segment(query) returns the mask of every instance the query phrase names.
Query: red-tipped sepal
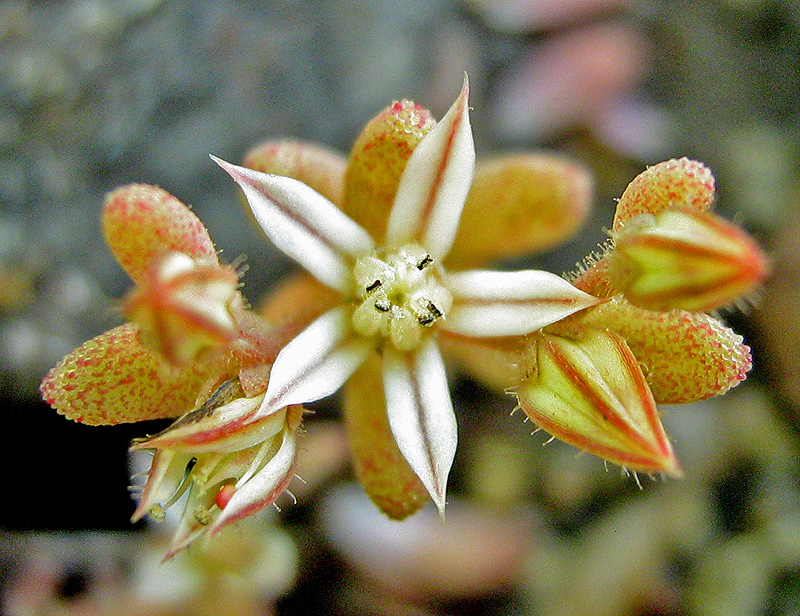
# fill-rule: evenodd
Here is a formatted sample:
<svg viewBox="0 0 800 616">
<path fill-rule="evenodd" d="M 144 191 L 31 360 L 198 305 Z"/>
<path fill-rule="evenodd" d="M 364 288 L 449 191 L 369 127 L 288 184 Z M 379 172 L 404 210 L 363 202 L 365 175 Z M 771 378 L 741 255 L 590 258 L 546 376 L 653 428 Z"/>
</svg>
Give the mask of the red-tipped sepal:
<svg viewBox="0 0 800 616">
<path fill-rule="evenodd" d="M 632 471 L 659 472 L 674 476 L 680 475 L 681 471 L 659 417 L 655 402 L 638 362 L 622 338 L 611 332 L 595 329 L 587 329 L 577 337 L 569 338 L 542 333 L 533 338 L 533 373 L 521 382 L 516 392 L 519 405 L 532 421 L 557 438 Z"/>
<path fill-rule="evenodd" d="M 654 215 L 643 214 L 631 220 L 615 237 L 615 247 L 609 256 L 608 270 L 614 285 L 634 305 L 655 310 L 669 310 L 675 308 L 698 311 L 710 311 L 730 303 L 745 295 L 762 282 L 768 272 L 767 259 L 752 238 L 738 226 L 710 212 L 697 212 L 687 209 L 667 208 Z"/>
</svg>

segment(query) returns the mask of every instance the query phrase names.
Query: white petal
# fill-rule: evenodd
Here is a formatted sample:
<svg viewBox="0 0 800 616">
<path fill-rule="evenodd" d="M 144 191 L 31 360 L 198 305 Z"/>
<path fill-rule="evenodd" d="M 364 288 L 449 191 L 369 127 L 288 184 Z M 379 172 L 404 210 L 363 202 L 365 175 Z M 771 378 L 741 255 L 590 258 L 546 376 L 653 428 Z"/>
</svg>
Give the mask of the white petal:
<svg viewBox="0 0 800 616">
<path fill-rule="evenodd" d="M 253 420 L 256 410 L 263 404 L 264 394 L 251 398 L 237 398 L 209 412 L 208 408 L 205 404 L 196 411 L 188 414 L 160 433 L 134 444 L 135 449 L 159 448 L 198 454 L 212 452 L 225 453 L 237 451 L 250 447 L 278 433 L 282 429 L 283 419 L 277 416 L 263 417 L 257 420 Z"/>
<path fill-rule="evenodd" d="M 350 326 L 350 310 L 344 307 L 329 310 L 312 323 L 280 351 L 272 368 L 264 403 L 257 416 L 268 415 L 287 405 L 311 402 L 327 396 L 337 391 L 364 360 L 371 348 L 371 343 L 362 337 L 353 335 Z"/>
<path fill-rule="evenodd" d="M 209 530 L 209 535 L 214 535 L 225 526 L 231 523 L 253 514 L 272 504 L 287 489 L 292 478 L 296 454 L 296 435 L 294 431 L 287 428 L 283 431 L 281 444 L 278 450 L 268 462 L 251 476 L 249 473 L 237 483 L 235 492 Z M 269 446 L 268 442 L 265 447 Z"/>
<path fill-rule="evenodd" d="M 442 259 L 450 250 L 459 224 L 466 197 L 471 185 L 474 172 L 475 158 L 474 146 L 468 113 L 468 82 L 466 74 L 461 93 L 443 119 L 418 144 L 408 161 L 400 181 L 388 224 L 386 244 L 397 247 L 412 241 L 418 241 L 436 259 Z"/>
<path fill-rule="evenodd" d="M 536 270 L 525 270 L 517 272 L 502 272 L 473 270 L 448 275 L 446 284 L 453 295 L 453 306 L 440 326 L 452 332 L 473 337 L 482 337 L 524 335 L 556 322 L 574 313 L 603 301 L 579 290 L 567 281 L 552 273 Z"/>
<path fill-rule="evenodd" d="M 184 480 L 187 465 L 192 459 L 191 455 L 170 450 L 163 450 L 155 452 L 143 491 L 139 502 L 131 519 L 134 523 L 150 512 L 155 505 L 166 505 L 172 498 L 181 486 Z"/>
<path fill-rule="evenodd" d="M 368 233 L 343 213 L 337 206 L 305 184 L 292 178 L 263 173 L 228 163 L 212 156 L 213 160 L 219 164 L 241 187 L 258 223 L 275 246 L 294 259 L 319 280 L 330 287 L 343 292 L 349 291 L 352 284 L 351 265 L 346 257 L 357 257 L 373 249 L 375 245 Z"/>
<path fill-rule="evenodd" d="M 403 353 L 388 346 L 384 351 L 383 370 L 387 412 L 392 432 L 401 452 L 425 486 L 442 515 L 444 514 L 447 481 L 454 457 L 457 443 L 457 429 L 455 416 L 449 392 L 443 360 L 433 339 L 429 339 L 414 353 Z"/>
</svg>

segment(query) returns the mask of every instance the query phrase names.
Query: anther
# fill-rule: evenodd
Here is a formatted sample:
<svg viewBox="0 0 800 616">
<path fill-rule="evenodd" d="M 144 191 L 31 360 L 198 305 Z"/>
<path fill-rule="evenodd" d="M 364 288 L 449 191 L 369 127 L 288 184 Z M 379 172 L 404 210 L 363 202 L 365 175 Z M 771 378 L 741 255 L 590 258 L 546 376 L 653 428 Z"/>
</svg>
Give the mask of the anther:
<svg viewBox="0 0 800 616">
<path fill-rule="evenodd" d="M 391 308 L 391 304 L 388 300 L 382 299 L 381 300 L 377 300 L 374 304 L 375 309 L 381 312 L 389 312 Z"/>
<path fill-rule="evenodd" d="M 442 313 L 434 303 L 430 301 L 428 301 L 427 309 L 428 313 L 424 315 L 420 315 L 417 319 L 420 325 L 425 326 L 429 326 L 442 317 Z"/>
<path fill-rule="evenodd" d="M 433 264 L 433 258 L 429 255 L 426 254 L 416 265 L 417 269 L 421 271 Z"/>
<path fill-rule="evenodd" d="M 381 280 L 377 279 L 365 287 L 366 293 L 370 293 L 375 290 L 382 286 L 382 284 Z"/>
</svg>

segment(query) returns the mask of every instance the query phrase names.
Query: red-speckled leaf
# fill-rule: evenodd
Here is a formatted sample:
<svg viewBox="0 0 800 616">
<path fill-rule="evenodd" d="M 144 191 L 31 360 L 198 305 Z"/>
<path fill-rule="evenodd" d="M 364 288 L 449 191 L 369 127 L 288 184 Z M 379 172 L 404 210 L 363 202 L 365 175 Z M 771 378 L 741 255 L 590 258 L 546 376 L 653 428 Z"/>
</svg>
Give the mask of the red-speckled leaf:
<svg viewBox="0 0 800 616">
<path fill-rule="evenodd" d="M 138 340 L 138 328 L 132 324 L 124 324 L 90 340 L 68 355 L 47 374 L 40 388 L 44 399 L 60 413 L 75 421 L 92 425 L 110 425 L 179 416 L 195 407 L 198 397 L 212 388 L 223 377 L 225 360 L 199 365 L 195 364 L 181 369 L 174 368 L 141 346 Z"/>
<path fill-rule="evenodd" d="M 677 206 L 693 211 L 705 211 L 711 207 L 715 193 L 715 180 L 710 170 L 703 163 L 685 158 L 673 159 L 653 165 L 637 176 L 626 188 L 617 205 L 613 226 L 615 232 L 620 230 L 626 222 L 640 214 L 655 214 L 669 207 Z"/>
<path fill-rule="evenodd" d="M 541 153 L 528 153 L 499 156 L 478 162 L 474 180 L 466 201 L 453 247 L 444 262 L 453 269 L 475 268 L 495 259 L 521 256 L 553 247 L 571 236 L 585 220 L 591 208 L 592 180 L 587 170 L 565 159 Z"/>
<path fill-rule="evenodd" d="M 382 240 L 385 235 L 391 206 L 395 196 L 401 175 L 412 152 L 420 141 L 436 124 L 429 111 L 410 101 L 402 100 L 385 109 L 368 123 L 356 141 L 351 151 L 345 176 L 344 196 L 342 206 L 343 211 L 371 234 L 373 238 Z"/>
<path fill-rule="evenodd" d="M 142 283 L 155 256 L 174 251 L 181 252 L 197 259 L 207 260 L 213 264 L 218 263 L 216 251 L 206 228 L 197 216 L 183 203 L 163 189 L 151 185 L 133 184 L 120 187 L 107 195 L 103 213 L 103 229 L 107 243 L 120 264 L 137 284 Z"/>
<path fill-rule="evenodd" d="M 644 310 L 618 297 L 585 313 L 582 321 L 589 326 L 611 329 L 623 337 L 644 369 L 657 402 L 675 404 L 688 403 L 723 394 L 744 380 L 751 365 L 750 348 L 743 343 L 743 338 L 715 318 L 707 314 L 677 310 L 667 312 Z"/>
</svg>

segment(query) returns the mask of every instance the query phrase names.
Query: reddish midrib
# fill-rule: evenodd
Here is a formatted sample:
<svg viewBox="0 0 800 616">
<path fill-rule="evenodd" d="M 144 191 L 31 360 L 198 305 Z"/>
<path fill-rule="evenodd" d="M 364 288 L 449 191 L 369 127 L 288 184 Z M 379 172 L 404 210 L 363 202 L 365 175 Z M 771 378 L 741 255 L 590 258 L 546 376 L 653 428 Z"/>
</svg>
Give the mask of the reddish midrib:
<svg viewBox="0 0 800 616">
<path fill-rule="evenodd" d="M 429 192 L 424 206 L 420 214 L 419 220 L 415 235 L 418 238 L 422 238 L 428 226 L 429 220 L 433 211 L 437 195 L 441 186 L 443 176 L 451 154 L 453 141 L 458 128 L 463 120 L 463 108 L 464 102 L 462 101 L 459 111 L 455 120 L 452 124 L 449 131 L 444 152 L 437 170 L 436 175 Z"/>
</svg>

